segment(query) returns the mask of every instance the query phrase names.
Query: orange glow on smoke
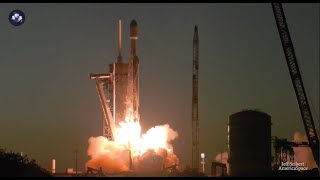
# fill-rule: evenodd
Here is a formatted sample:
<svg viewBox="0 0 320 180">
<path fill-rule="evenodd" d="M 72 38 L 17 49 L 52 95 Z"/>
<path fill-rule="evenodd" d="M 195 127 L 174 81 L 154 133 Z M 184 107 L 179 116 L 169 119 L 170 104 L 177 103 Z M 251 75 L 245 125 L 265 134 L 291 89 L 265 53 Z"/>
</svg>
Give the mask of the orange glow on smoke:
<svg viewBox="0 0 320 180">
<path fill-rule="evenodd" d="M 145 134 L 141 134 L 141 127 L 139 121 L 136 120 L 138 116 L 127 115 L 124 121 L 119 123 L 119 127 L 117 127 L 115 138 L 115 141 L 110 141 L 106 138 L 101 136 L 99 137 L 90 137 L 89 142 L 88 155 L 92 157 L 85 165 L 97 169 L 102 167 L 103 171 L 110 173 L 130 170 L 130 158 L 129 154 L 131 151 L 132 169 L 136 172 L 157 172 L 161 171 L 163 167 L 167 167 L 176 164 L 178 165 L 178 159 L 174 153 L 171 141 L 178 137 L 178 133 L 170 128 L 168 124 L 154 127 L 148 130 Z"/>
</svg>

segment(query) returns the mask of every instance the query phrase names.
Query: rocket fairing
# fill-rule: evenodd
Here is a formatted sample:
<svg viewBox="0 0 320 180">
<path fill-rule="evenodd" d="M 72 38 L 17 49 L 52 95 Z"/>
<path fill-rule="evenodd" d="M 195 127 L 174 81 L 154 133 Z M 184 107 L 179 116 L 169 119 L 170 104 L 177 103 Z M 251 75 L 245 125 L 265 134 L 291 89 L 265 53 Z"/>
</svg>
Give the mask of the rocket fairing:
<svg viewBox="0 0 320 180">
<path fill-rule="evenodd" d="M 128 97 L 127 101 L 129 101 L 130 105 L 129 105 L 133 115 L 135 119 L 139 121 L 139 60 L 137 54 L 137 43 L 138 35 L 137 37 L 138 30 L 138 26 L 136 20 L 132 20 L 130 24 L 130 35 L 131 47 L 129 63 L 128 74 L 128 92 L 127 90 Z"/>
<path fill-rule="evenodd" d="M 137 47 L 137 43 L 138 35 L 137 37 L 138 30 L 138 26 L 136 21 L 134 20 L 132 20 L 130 24 L 130 32 L 131 48 L 131 56 L 136 56 Z"/>
</svg>

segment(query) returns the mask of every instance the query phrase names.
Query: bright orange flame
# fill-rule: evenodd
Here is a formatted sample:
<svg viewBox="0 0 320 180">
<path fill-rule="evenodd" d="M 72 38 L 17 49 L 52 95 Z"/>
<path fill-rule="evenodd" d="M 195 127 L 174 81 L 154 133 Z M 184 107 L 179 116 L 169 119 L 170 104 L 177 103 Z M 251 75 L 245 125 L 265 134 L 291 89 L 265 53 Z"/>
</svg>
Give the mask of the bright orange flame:
<svg viewBox="0 0 320 180">
<path fill-rule="evenodd" d="M 164 166 L 167 167 L 178 163 L 178 159 L 174 153 L 173 148 L 170 142 L 179 136 L 176 131 L 172 130 L 168 124 L 160 126 L 156 126 L 150 129 L 144 134 L 141 135 L 141 127 L 137 118 L 139 116 L 127 115 L 124 121 L 119 123 L 119 127 L 117 127 L 117 133 L 115 136 L 115 141 L 109 141 L 103 137 L 99 137 L 99 140 L 90 138 L 88 153 L 92 158 L 86 165 L 87 166 L 99 169 L 101 167 L 108 172 L 115 172 L 126 171 L 130 169 L 129 157 L 129 152 L 131 152 L 131 157 L 133 161 L 133 166 L 137 167 L 141 167 L 141 169 L 147 169 L 142 166 L 150 166 L 150 159 L 154 160 L 159 158 L 159 161 L 155 162 L 154 167 L 161 168 Z"/>
<path fill-rule="evenodd" d="M 170 129 L 169 125 L 159 126 L 154 127 L 150 129 L 144 134 L 141 137 L 141 127 L 139 122 L 135 121 L 131 118 L 127 117 L 125 121 L 119 123 L 120 127 L 117 130 L 117 134 L 115 137 L 115 141 L 120 144 L 125 146 L 132 151 L 133 156 L 141 155 L 147 151 L 147 150 L 152 149 L 157 152 L 160 148 L 164 148 L 169 152 L 173 152 L 172 146 L 168 143 L 172 140 L 175 139 L 178 135 L 176 132 Z M 170 138 L 167 136 L 171 136 Z"/>
</svg>

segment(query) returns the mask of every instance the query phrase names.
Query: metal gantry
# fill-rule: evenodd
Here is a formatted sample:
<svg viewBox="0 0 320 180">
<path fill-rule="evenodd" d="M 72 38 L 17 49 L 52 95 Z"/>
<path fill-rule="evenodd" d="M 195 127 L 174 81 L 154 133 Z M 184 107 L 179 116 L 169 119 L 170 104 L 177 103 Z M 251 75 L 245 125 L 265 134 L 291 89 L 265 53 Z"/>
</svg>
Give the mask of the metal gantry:
<svg viewBox="0 0 320 180">
<path fill-rule="evenodd" d="M 275 137 L 272 139 L 275 152 L 273 169 L 276 170 L 282 165 L 282 163 L 290 162 L 294 162 L 294 152 L 293 148 L 296 147 L 309 147 L 309 146 L 308 142 L 297 142 L 287 141 L 287 139 L 279 139 L 276 137 Z"/>
<path fill-rule="evenodd" d="M 114 104 L 115 100 L 115 96 L 113 92 L 113 96 L 111 97 L 107 97 L 106 94 L 109 94 L 104 92 L 104 86 L 106 86 L 109 90 L 111 87 L 114 93 L 114 86 L 115 79 L 114 78 L 114 73 L 110 73 L 108 74 L 90 74 L 90 78 L 96 80 L 96 87 L 100 101 L 102 106 L 104 118 L 103 129 L 103 136 L 104 136 L 110 140 L 113 141 L 115 138 L 116 131 L 114 117 L 115 119 L 115 106 Z M 112 113 L 110 107 L 112 107 L 113 112 Z"/>
</svg>

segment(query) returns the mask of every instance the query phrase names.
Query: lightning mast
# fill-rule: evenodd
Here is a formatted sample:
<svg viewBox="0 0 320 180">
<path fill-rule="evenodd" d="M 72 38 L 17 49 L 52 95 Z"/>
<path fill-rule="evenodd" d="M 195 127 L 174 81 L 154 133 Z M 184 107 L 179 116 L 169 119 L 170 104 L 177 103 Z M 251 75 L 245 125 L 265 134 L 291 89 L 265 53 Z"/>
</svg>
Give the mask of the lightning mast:
<svg viewBox="0 0 320 180">
<path fill-rule="evenodd" d="M 198 172 L 199 168 L 199 127 L 198 106 L 198 77 L 199 57 L 199 47 L 198 30 L 196 25 L 194 30 L 193 47 L 193 85 L 192 106 L 192 168 Z"/>
</svg>

